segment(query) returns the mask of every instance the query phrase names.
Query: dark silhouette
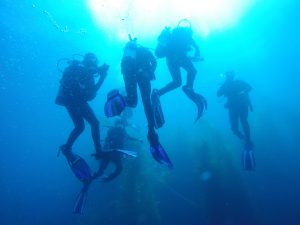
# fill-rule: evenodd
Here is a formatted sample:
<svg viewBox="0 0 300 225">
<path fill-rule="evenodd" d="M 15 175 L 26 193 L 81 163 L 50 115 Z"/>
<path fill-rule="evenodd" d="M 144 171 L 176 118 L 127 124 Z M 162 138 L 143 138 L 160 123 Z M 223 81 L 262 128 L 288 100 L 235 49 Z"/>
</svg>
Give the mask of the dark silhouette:
<svg viewBox="0 0 300 225">
<path fill-rule="evenodd" d="M 155 79 L 155 74 L 154 74 L 157 64 L 156 60 L 152 53 L 148 49 L 137 44 L 137 39 L 132 39 L 129 34 L 130 40 L 126 45 L 124 49 L 121 65 L 121 69 L 125 85 L 126 95 L 125 97 L 119 94 L 118 90 L 113 90 L 108 93 L 108 97 L 104 107 L 104 109 L 106 116 L 111 117 L 118 115 L 124 110 L 126 106 L 133 108 L 137 106 L 137 86 L 139 86 L 145 113 L 148 124 L 148 135 L 147 135 L 150 146 L 150 150 L 155 160 L 172 168 L 172 164 L 160 143 L 159 138 L 155 130 L 155 122 L 152 104 L 151 101 L 151 80 Z"/>
<path fill-rule="evenodd" d="M 142 142 L 142 141 L 136 138 L 130 136 L 126 131 L 125 127 L 127 123 L 125 124 L 126 121 L 122 119 L 117 119 L 115 122 L 115 126 L 111 127 L 107 132 L 107 135 L 105 139 L 104 150 L 102 154 L 101 160 L 98 172 L 94 175 L 94 177 L 98 177 L 102 176 L 101 180 L 105 182 L 112 180 L 117 177 L 121 173 L 123 169 L 122 162 L 122 156 L 128 154 L 125 152 L 131 153 L 135 153 L 133 152 L 124 150 L 124 145 L 126 141 L 130 140 L 135 141 Z M 115 170 L 111 173 L 108 175 L 103 176 L 104 173 L 107 167 L 112 162 L 115 166 Z"/>
<path fill-rule="evenodd" d="M 140 91 L 144 108 L 145 115 L 147 119 L 148 123 L 148 136 L 151 146 L 158 144 L 158 137 L 155 131 L 155 127 L 150 96 L 151 92 L 151 80 L 155 79 L 155 74 L 154 74 L 157 64 L 156 60 L 152 53 L 148 49 L 141 46 L 137 45 L 136 40 L 131 40 L 133 41 L 128 42 L 124 49 L 124 52 L 121 64 L 121 70 L 123 75 L 125 86 L 127 96 L 125 97 L 127 106 L 135 108 L 138 100 L 137 95 L 137 86 L 139 86 Z"/>
<path fill-rule="evenodd" d="M 157 64 L 156 60 L 153 54 L 146 48 L 137 44 L 137 40 L 135 39 L 129 41 L 125 47 L 124 50 L 121 66 L 123 76 L 127 95 L 125 99 L 128 107 L 136 107 L 137 103 L 137 86 L 139 86 L 145 113 L 148 123 L 148 135 L 147 135 L 150 146 L 150 150 L 155 160 L 171 168 L 173 167 L 172 163 L 160 143 L 159 138 L 155 130 L 155 121 L 151 99 L 151 80 L 155 79 L 155 71 Z"/>
<path fill-rule="evenodd" d="M 108 65 L 104 64 L 98 68 L 98 60 L 94 53 L 86 53 L 82 62 L 75 60 L 72 61 L 68 67 L 64 70 L 62 78 L 60 81 L 60 86 L 58 95 L 56 99 L 56 104 L 65 106 L 74 124 L 74 128 L 71 132 L 65 144 L 60 148 L 64 154 L 71 151 L 74 143 L 79 136 L 83 131 L 85 126 L 84 121 L 85 120 L 90 124 L 92 136 L 97 156 L 101 155 L 100 131 L 99 122 L 88 102 L 94 99 L 106 76 L 107 75 Z M 95 75 L 101 75 L 95 84 Z"/>
<path fill-rule="evenodd" d="M 244 81 L 240 80 L 234 80 L 235 73 L 233 71 L 229 71 L 225 73 L 226 79 L 217 92 L 217 96 L 219 97 L 223 96 L 227 98 L 227 103 L 223 106 L 228 109 L 229 115 L 229 119 L 232 131 L 239 139 L 245 140 L 245 146 L 250 147 L 253 145 L 250 134 L 250 127 L 248 121 L 247 121 L 249 109 L 252 111 L 253 109 L 248 93 L 252 90 L 252 87 Z M 239 121 L 241 124 L 243 129 L 243 133 L 239 129 Z"/>
<path fill-rule="evenodd" d="M 196 104 L 198 111 L 196 121 L 202 116 L 203 112 L 207 106 L 205 98 L 201 95 L 195 92 L 193 88 L 196 75 L 197 71 L 192 61 L 197 61 L 201 60 L 199 48 L 192 36 L 193 33 L 191 28 L 191 24 L 187 20 L 182 20 L 175 29 L 165 28 L 161 33 L 158 39 L 159 44 L 156 49 L 156 56 L 159 58 L 166 57 L 167 66 L 172 77 L 172 81 L 162 88 L 155 91 L 158 96 L 161 96 L 181 86 L 182 84 L 181 71 L 180 71 L 182 67 L 187 73 L 187 79 L 186 84 L 182 88 L 183 91 L 187 96 L 190 99 Z M 192 49 L 194 49 L 194 57 L 189 57 L 188 52 Z M 189 26 L 188 27 L 179 25 L 183 22 L 188 22 Z"/>
</svg>

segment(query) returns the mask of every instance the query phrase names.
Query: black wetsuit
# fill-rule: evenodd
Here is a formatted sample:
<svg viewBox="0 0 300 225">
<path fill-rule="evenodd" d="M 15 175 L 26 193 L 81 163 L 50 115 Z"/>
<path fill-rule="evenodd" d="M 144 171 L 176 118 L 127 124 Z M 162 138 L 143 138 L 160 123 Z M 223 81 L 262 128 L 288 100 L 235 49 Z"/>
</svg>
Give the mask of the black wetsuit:
<svg viewBox="0 0 300 225">
<path fill-rule="evenodd" d="M 168 92 L 181 86 L 182 84 L 181 72 L 180 69 L 183 68 L 187 73 L 187 79 L 186 86 L 189 90 L 193 91 L 193 86 L 197 71 L 193 64 L 191 60 L 187 55 L 187 52 L 191 50 L 191 47 L 194 47 L 196 52 L 194 53 L 199 56 L 199 49 L 192 37 L 191 31 L 187 29 L 182 29 L 178 28 L 173 30 L 166 45 L 166 55 L 167 65 L 170 73 L 172 77 L 172 81 L 158 91 L 159 96 L 163 95 Z"/>
<path fill-rule="evenodd" d="M 115 169 L 113 172 L 106 176 L 102 178 L 102 181 L 109 181 L 117 177 L 121 173 L 123 169 L 121 155 L 122 157 L 122 153 L 114 150 L 113 151 L 105 152 L 103 153 L 103 157 L 102 157 L 99 169 L 96 175 L 97 177 L 103 175 L 109 163 L 113 163 L 115 165 Z"/>
<path fill-rule="evenodd" d="M 127 94 L 126 98 L 126 102 L 129 107 L 136 107 L 137 103 L 137 85 L 139 86 L 145 113 L 148 123 L 148 134 L 150 145 L 154 145 L 158 143 L 158 139 L 154 127 L 154 119 L 150 97 L 151 93 L 151 80 L 155 79 L 155 75 L 154 72 L 156 68 L 157 64 L 156 60 L 152 53 L 147 49 L 143 47 L 137 47 L 137 49 L 129 50 L 125 48 L 124 55 L 122 59 L 121 68 L 124 80 L 126 90 Z M 131 51 L 132 54 L 126 54 L 126 51 Z"/>
<path fill-rule="evenodd" d="M 121 173 L 123 169 L 121 155 L 122 157 L 122 153 L 115 150 L 122 149 L 123 149 L 124 145 L 124 143 L 128 135 L 123 127 L 113 127 L 108 130 L 107 135 L 105 139 L 105 142 L 104 149 L 109 150 L 104 152 L 103 153 L 103 154 L 98 172 L 97 172 L 96 176 L 102 176 L 104 173 L 109 163 L 113 163 L 115 166 L 115 170 L 107 176 L 101 179 L 104 181 L 109 181 L 115 178 Z"/>
<path fill-rule="evenodd" d="M 217 93 L 218 97 L 223 96 L 227 98 L 227 101 L 224 108 L 228 108 L 229 112 L 229 119 L 232 131 L 235 135 L 241 139 L 245 139 L 246 143 L 251 143 L 250 132 L 250 128 L 249 124 L 247 120 L 248 116 L 249 108 L 252 109 L 252 107 L 248 93 L 252 89 L 250 85 L 245 82 L 241 80 L 236 80 L 232 81 L 226 81 L 219 89 Z M 239 131 L 238 125 L 240 120 L 243 129 L 243 133 Z"/>
<path fill-rule="evenodd" d="M 75 64 L 77 65 L 72 65 L 66 68 L 63 74 L 63 76 L 60 82 L 61 84 L 59 93 L 56 99 L 57 104 L 65 106 L 74 124 L 74 128 L 71 132 L 65 145 L 65 147 L 71 149 L 74 143 L 79 136 L 83 131 L 85 126 L 84 119 L 90 124 L 92 136 L 96 152 L 101 151 L 100 134 L 99 122 L 94 113 L 92 109 L 88 103 L 88 101 L 93 99 L 96 95 L 97 90 L 101 85 L 95 84 L 94 77 L 95 72 L 79 64 Z"/>
</svg>

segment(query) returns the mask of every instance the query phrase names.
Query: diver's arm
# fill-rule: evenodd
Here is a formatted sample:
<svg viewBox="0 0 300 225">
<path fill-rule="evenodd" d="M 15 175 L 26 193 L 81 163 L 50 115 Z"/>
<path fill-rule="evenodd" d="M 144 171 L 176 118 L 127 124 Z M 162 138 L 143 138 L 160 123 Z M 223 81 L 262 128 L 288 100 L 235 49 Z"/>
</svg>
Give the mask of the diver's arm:
<svg viewBox="0 0 300 225">
<path fill-rule="evenodd" d="M 193 38 L 191 44 L 195 50 L 194 57 L 198 57 L 197 58 L 199 57 L 200 59 L 200 50 L 198 46 L 194 40 Z"/>
<path fill-rule="evenodd" d="M 107 70 L 108 72 L 109 66 L 107 64 L 103 64 L 100 68 L 99 66 L 98 72 L 100 75 L 100 77 L 95 86 L 96 91 L 100 90 L 99 89 L 102 85 L 107 75 Z"/>
<path fill-rule="evenodd" d="M 217 93 L 217 97 L 220 97 L 224 95 L 224 84 L 218 89 Z"/>
<path fill-rule="evenodd" d="M 241 91 L 241 93 L 247 93 L 251 91 L 252 89 L 252 87 L 246 82 L 242 80 L 238 80 L 237 79 L 236 84 L 239 88 Z"/>
<path fill-rule="evenodd" d="M 252 113 L 253 111 L 253 106 L 251 100 L 249 98 L 249 109 Z"/>
<path fill-rule="evenodd" d="M 245 82 L 245 92 L 249 92 L 253 89 L 252 88 L 249 84 Z"/>
<path fill-rule="evenodd" d="M 142 143 L 143 143 L 143 141 L 137 138 L 130 136 L 125 130 L 124 135 L 125 139 L 127 140 L 136 141 Z"/>
<path fill-rule="evenodd" d="M 100 75 L 100 77 L 95 86 L 96 91 L 98 91 L 102 85 L 106 77 L 106 73 L 105 75 Z"/>
<path fill-rule="evenodd" d="M 153 54 L 150 52 L 149 53 L 149 58 L 151 65 L 152 72 L 154 72 L 156 69 L 157 65 L 157 61 Z"/>
<path fill-rule="evenodd" d="M 245 82 L 245 88 L 244 92 L 249 93 L 252 89 L 251 85 L 249 85 L 249 84 Z M 253 106 L 250 98 L 248 94 L 247 93 L 248 99 L 248 106 L 250 111 L 253 112 Z"/>
</svg>

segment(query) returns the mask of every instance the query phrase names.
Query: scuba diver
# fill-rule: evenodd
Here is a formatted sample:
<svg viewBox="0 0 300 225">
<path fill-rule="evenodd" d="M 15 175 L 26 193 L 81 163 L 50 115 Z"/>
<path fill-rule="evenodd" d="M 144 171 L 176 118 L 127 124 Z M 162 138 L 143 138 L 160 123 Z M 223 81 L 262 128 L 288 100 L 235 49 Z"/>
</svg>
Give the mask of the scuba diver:
<svg viewBox="0 0 300 225">
<path fill-rule="evenodd" d="M 207 107 L 207 102 L 205 98 L 201 95 L 195 92 L 193 88 L 196 75 L 197 71 L 192 62 L 203 60 L 200 56 L 199 48 L 192 36 L 193 32 L 191 27 L 191 23 L 186 19 L 182 19 L 178 24 L 176 28 L 172 30 L 170 27 L 166 27 L 161 33 L 158 38 L 158 44 L 155 50 L 155 54 L 158 58 L 162 58 L 166 57 L 167 66 L 172 77 L 172 81 L 164 87 L 160 89 L 154 89 L 152 93 L 153 98 L 159 99 L 159 97 L 181 86 L 182 84 L 181 72 L 180 69 L 183 68 L 187 73 L 187 80 L 186 84 L 182 88 L 183 91 L 187 96 L 190 99 L 196 104 L 198 112 L 197 114 L 196 121 L 203 115 L 204 111 Z M 188 52 L 192 49 L 194 49 L 194 57 L 189 57 Z"/>
<path fill-rule="evenodd" d="M 133 141 L 142 142 L 141 140 L 130 136 L 126 131 L 125 127 L 128 124 L 125 124 L 125 120 L 121 119 L 115 119 L 115 125 L 108 130 L 104 145 L 104 150 L 101 159 L 99 170 L 94 174 L 94 178 L 101 177 L 102 182 L 107 182 L 112 180 L 117 177 L 121 173 L 123 168 L 122 163 L 122 156 L 126 155 L 129 156 L 136 157 L 137 153 L 134 151 L 124 150 L 125 142 L 129 140 Z M 108 175 L 103 175 L 109 163 L 113 163 L 115 166 L 115 170 Z"/>
<path fill-rule="evenodd" d="M 105 62 L 102 66 L 98 66 L 98 60 L 95 54 L 91 53 L 84 54 L 83 61 L 75 60 L 70 61 L 69 66 L 63 71 L 63 75 L 60 81 L 60 86 L 55 103 L 62 106 L 65 106 L 74 124 L 74 128 L 71 132 L 66 143 L 61 146 L 60 149 L 66 157 L 72 150 L 72 146 L 76 140 L 83 131 L 85 126 L 84 121 L 85 120 L 90 124 L 92 136 L 96 153 L 96 158 L 100 157 L 102 152 L 100 140 L 100 131 L 99 122 L 88 102 L 94 99 L 97 92 L 106 78 L 109 67 Z M 99 76 L 99 80 L 95 83 L 95 76 Z"/>
<path fill-rule="evenodd" d="M 225 81 L 217 91 L 217 96 L 219 97 L 223 96 L 227 98 L 227 102 L 225 103 L 224 107 L 228 109 L 229 115 L 229 119 L 231 127 L 232 132 L 240 139 L 245 141 L 244 152 L 242 158 L 243 167 L 247 170 L 253 170 L 255 165 L 255 161 L 252 149 L 254 148 L 251 138 L 250 133 L 250 127 L 248 121 L 247 122 L 249 109 L 252 113 L 253 107 L 249 97 L 249 92 L 253 89 L 250 85 L 244 81 L 240 80 L 235 80 L 235 71 L 227 71 L 225 74 Z M 243 132 L 239 131 L 239 121 L 242 126 Z"/>
<path fill-rule="evenodd" d="M 137 153 L 133 151 L 130 151 L 122 149 L 125 140 L 132 140 L 142 142 L 139 139 L 129 136 L 126 132 L 123 124 L 124 120 L 116 120 L 115 126 L 109 129 L 107 136 L 105 140 L 105 144 L 104 148 L 111 150 L 109 151 L 102 152 L 101 157 L 100 169 L 96 173 L 92 174 L 90 167 L 84 159 L 71 151 L 64 152 L 68 163 L 74 175 L 81 181 L 83 185 L 81 190 L 76 199 L 73 212 L 76 214 L 83 214 L 86 202 L 87 196 L 87 192 L 91 183 L 100 176 L 102 181 L 105 182 L 109 181 L 117 177 L 122 171 L 122 167 L 121 156 L 128 155 L 126 156 L 136 157 Z M 111 161 L 113 163 L 116 165 L 116 170 L 107 176 L 102 176 L 105 170 Z"/>
<path fill-rule="evenodd" d="M 155 121 L 150 95 L 151 95 L 151 80 L 155 79 L 155 71 L 157 64 L 155 57 L 147 48 L 137 44 L 137 39 L 132 39 L 130 35 L 129 36 L 130 41 L 125 46 L 121 63 L 121 72 L 122 72 L 125 85 L 126 95 L 125 97 L 119 94 L 118 90 L 112 90 L 108 95 L 107 101 L 105 105 L 105 115 L 109 117 L 120 115 L 126 106 L 133 108 L 137 107 L 137 86 L 139 86 L 140 91 L 144 108 L 145 115 L 148 123 L 148 135 L 147 135 L 150 146 L 150 150 L 155 160 L 162 164 L 166 165 L 167 167 L 172 168 L 173 166 L 165 151 L 159 142 L 159 138 L 155 130 L 157 124 L 163 123 L 162 118 L 155 118 L 161 121 Z"/>
</svg>

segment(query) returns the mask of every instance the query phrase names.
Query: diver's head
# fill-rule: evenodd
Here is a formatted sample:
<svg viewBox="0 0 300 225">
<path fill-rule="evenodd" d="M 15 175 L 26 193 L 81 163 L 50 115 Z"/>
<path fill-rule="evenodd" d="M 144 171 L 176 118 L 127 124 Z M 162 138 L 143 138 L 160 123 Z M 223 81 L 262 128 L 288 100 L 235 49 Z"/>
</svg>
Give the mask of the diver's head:
<svg viewBox="0 0 300 225">
<path fill-rule="evenodd" d="M 84 58 L 82 62 L 83 65 L 87 67 L 93 68 L 94 67 L 98 67 L 98 60 L 95 54 L 93 53 L 86 53 L 84 56 Z"/>
<path fill-rule="evenodd" d="M 179 31 L 186 33 L 187 35 L 191 35 L 193 32 L 191 22 L 187 19 L 183 19 L 179 21 L 177 25 L 177 30 L 181 30 Z"/>
<path fill-rule="evenodd" d="M 233 81 L 235 77 L 235 73 L 234 70 L 229 70 L 225 72 L 225 77 L 226 81 Z"/>
</svg>

